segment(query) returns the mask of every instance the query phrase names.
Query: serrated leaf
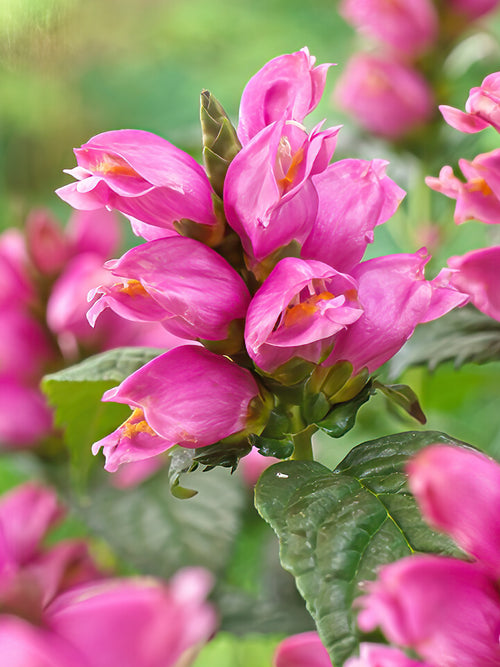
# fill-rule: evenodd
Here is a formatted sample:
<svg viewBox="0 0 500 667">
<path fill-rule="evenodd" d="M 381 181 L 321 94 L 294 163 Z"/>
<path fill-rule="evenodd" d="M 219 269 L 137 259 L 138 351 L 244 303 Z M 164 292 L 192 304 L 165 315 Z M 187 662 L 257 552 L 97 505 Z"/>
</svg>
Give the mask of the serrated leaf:
<svg viewBox="0 0 500 667">
<path fill-rule="evenodd" d="M 389 363 L 390 377 L 395 378 L 400 376 L 403 371 L 412 366 L 425 365 L 431 370 L 435 369 L 439 364 L 452 360 L 457 368 L 467 362 L 484 363 L 500 359 L 500 323 L 485 315 L 469 304 L 463 308 L 454 310 L 439 319 L 419 326 L 411 338 Z"/>
<path fill-rule="evenodd" d="M 375 380 L 373 384 L 374 388 L 379 390 L 390 400 L 401 408 L 420 423 L 425 424 L 427 420 L 423 412 L 416 394 L 408 385 L 402 384 L 385 384 Z"/>
<path fill-rule="evenodd" d="M 104 392 L 120 382 L 137 369 L 158 355 L 162 351 L 152 348 L 116 348 L 89 358 L 80 363 L 44 377 L 42 387 L 50 405 L 55 408 L 55 424 L 64 430 L 64 439 L 70 453 L 71 473 L 75 484 L 81 489 L 95 460 L 91 452 L 91 445 L 112 431 L 129 416 L 130 411 L 128 407 L 117 403 L 102 403 L 101 399 Z"/>
<path fill-rule="evenodd" d="M 62 481 L 60 487 L 74 513 L 86 524 L 91 532 L 106 541 L 123 563 L 139 572 L 168 578 L 181 567 L 191 565 L 204 566 L 218 574 L 223 572 L 231 556 L 234 542 L 239 531 L 242 513 L 247 501 L 245 490 L 239 481 L 226 470 L 215 470 L 207 474 L 198 471 L 190 475 L 190 485 L 198 494 L 187 500 L 176 499 L 170 492 L 168 469 L 166 465 L 153 476 L 135 488 L 118 489 L 111 485 L 113 475 L 104 471 L 93 475 L 85 495 L 75 493 L 74 488 Z"/>
<path fill-rule="evenodd" d="M 407 432 L 364 443 L 354 448 L 333 472 L 317 462 L 291 461 L 274 464 L 262 474 L 256 490 L 256 506 L 265 520 L 269 522 L 279 537 L 281 562 L 284 568 L 292 573 L 335 665 L 339 667 L 356 649 L 359 641 L 353 604 L 363 581 L 374 579 L 379 565 L 418 552 L 434 552 L 459 555 L 459 550 L 447 537 L 432 530 L 425 524 L 407 487 L 404 467 L 408 459 L 423 447 L 432 443 L 466 445 L 439 432 Z"/>
</svg>

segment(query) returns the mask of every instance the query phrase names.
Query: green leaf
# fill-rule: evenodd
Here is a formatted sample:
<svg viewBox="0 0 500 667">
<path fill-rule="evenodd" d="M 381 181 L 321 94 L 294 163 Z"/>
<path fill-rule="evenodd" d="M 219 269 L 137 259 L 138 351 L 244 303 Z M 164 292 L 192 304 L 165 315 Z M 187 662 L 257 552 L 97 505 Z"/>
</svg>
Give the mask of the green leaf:
<svg viewBox="0 0 500 667">
<path fill-rule="evenodd" d="M 118 348 L 89 358 L 78 364 L 46 376 L 42 382 L 42 388 L 51 406 L 55 408 L 55 424 L 64 430 L 64 441 L 69 450 L 72 479 L 79 489 L 83 486 L 95 461 L 91 451 L 91 445 L 111 432 L 130 415 L 130 411 L 127 406 L 115 403 L 102 403 L 101 399 L 104 392 L 122 381 L 133 372 L 160 353 L 159 349 L 147 348 Z"/>
<path fill-rule="evenodd" d="M 402 384 L 385 384 L 375 380 L 373 384 L 374 388 L 381 391 L 386 397 L 394 403 L 399 406 L 420 423 L 425 424 L 427 420 L 423 412 L 416 394 L 408 385 Z"/>
<path fill-rule="evenodd" d="M 60 480 L 60 488 L 74 512 L 88 527 L 93 534 L 103 539 L 126 566 L 138 572 L 168 578 L 183 566 L 197 565 L 206 567 L 218 574 L 224 572 L 233 550 L 233 545 L 240 528 L 241 516 L 246 503 L 246 490 L 239 481 L 226 470 L 213 470 L 208 474 L 198 471 L 190 474 L 190 484 L 198 495 L 187 500 L 181 500 L 173 496 L 170 490 L 168 465 L 136 487 L 121 489 L 112 486 L 113 475 L 104 471 L 92 476 L 86 494 L 77 494 L 67 480 Z"/>
<path fill-rule="evenodd" d="M 204 647 L 192 667 L 270 667 L 274 650 L 283 636 L 255 635 L 244 637 L 239 637 L 226 633 L 219 633 L 211 642 Z"/>
<path fill-rule="evenodd" d="M 448 538 L 430 529 L 422 519 L 412 495 L 408 491 L 404 469 L 407 460 L 423 447 L 431 443 L 464 444 L 438 432 L 407 432 L 364 443 L 354 448 L 333 472 L 317 462 L 289 461 L 275 464 L 263 472 L 256 489 L 256 506 L 263 517 L 274 529 L 280 539 L 280 556 L 283 567 L 292 573 L 335 665 L 341 666 L 356 649 L 359 641 L 353 604 L 363 581 L 374 579 L 380 565 L 417 552 L 433 552 L 457 555 L 461 553 Z"/>
<path fill-rule="evenodd" d="M 373 392 L 372 383 L 368 382 L 365 386 L 355 397 L 348 401 L 336 404 L 323 420 L 317 422 L 318 427 L 332 437 L 339 438 L 352 429 L 355 424 L 357 412 L 362 405 L 368 401 Z"/>
<path fill-rule="evenodd" d="M 431 370 L 435 369 L 439 364 L 452 360 L 457 368 L 467 362 L 483 363 L 500 359 L 500 323 L 485 315 L 469 304 L 463 308 L 454 310 L 439 319 L 419 326 L 411 338 L 392 360 L 389 365 L 390 376 L 394 378 L 399 377 L 403 371 L 412 366 L 425 365 Z"/>
<path fill-rule="evenodd" d="M 257 448 L 261 455 L 268 457 L 274 457 L 282 459 L 290 458 L 294 450 L 294 443 L 291 436 L 279 439 L 276 439 L 259 436 L 255 434 L 251 434 L 249 437 L 249 443 Z"/>
</svg>

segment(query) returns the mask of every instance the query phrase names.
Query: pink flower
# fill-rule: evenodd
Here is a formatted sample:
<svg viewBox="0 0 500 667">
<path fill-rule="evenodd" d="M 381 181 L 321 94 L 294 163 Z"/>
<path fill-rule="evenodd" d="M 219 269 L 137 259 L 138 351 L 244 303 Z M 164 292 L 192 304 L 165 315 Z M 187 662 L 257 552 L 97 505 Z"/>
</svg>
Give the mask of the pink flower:
<svg viewBox="0 0 500 667">
<path fill-rule="evenodd" d="M 239 275 L 219 254 L 197 241 L 184 237 L 177 236 L 149 242 L 132 249 L 120 259 L 105 263 L 113 276 L 119 277 L 123 281 L 98 287 L 89 294 L 89 298 L 98 297 L 87 313 L 92 326 L 101 312 L 109 307 L 126 319 L 138 321 L 160 321 L 168 331 L 177 336 L 189 339 L 223 340 L 228 337 L 231 322 L 244 318 L 250 297 L 247 287 Z"/>
<path fill-rule="evenodd" d="M 313 260 L 304 260 L 293 258 L 285 258 L 278 263 L 254 297 L 248 309 L 245 331 L 245 339 L 248 352 L 256 365 L 267 372 L 271 372 L 295 356 L 317 363 L 333 344 L 337 334 L 362 316 L 362 309 L 357 299 L 357 282 L 347 275 L 340 273 L 326 264 Z"/>
<path fill-rule="evenodd" d="M 0 296 L 0 306 L 16 304 L 25 306 L 32 303 L 35 297 L 35 291 L 31 281 L 29 269 L 29 259 L 26 248 L 24 236 L 19 229 L 6 229 L 0 236 L 0 282 L 2 289 Z"/>
<path fill-rule="evenodd" d="M 331 64 L 325 64 L 315 67 L 315 58 L 310 55 L 306 47 L 297 52 L 280 56 L 270 61 L 250 79 L 243 92 L 240 105 L 238 135 L 241 142 L 244 146 L 260 131 L 275 121 L 283 119 L 301 122 L 318 104 L 323 93 L 327 71 Z"/>
<path fill-rule="evenodd" d="M 205 600 L 212 585 L 212 578 L 208 572 L 200 568 L 189 568 L 181 571 L 166 585 L 152 579 L 117 579 L 81 586 L 59 596 L 47 610 L 44 621 L 55 636 L 62 638 L 75 648 L 89 667 L 109 667 L 113 665 L 124 667 L 173 667 L 189 652 L 201 647 L 212 635 L 216 626 L 216 618 L 213 608 Z"/>
<path fill-rule="evenodd" d="M 305 632 L 287 638 L 280 643 L 275 653 L 273 661 L 273 667 L 331 667 L 332 664 L 329 655 L 316 632 Z"/>
<path fill-rule="evenodd" d="M 386 58 L 364 54 L 358 54 L 349 61 L 337 85 L 335 97 L 340 107 L 352 115 L 368 131 L 391 140 L 396 140 L 422 124 L 430 120 L 434 112 L 434 104 L 432 92 L 427 82 L 418 71 L 404 64 Z"/>
<path fill-rule="evenodd" d="M 438 26 L 437 11 L 430 0 L 375 0 L 342 0 L 340 11 L 345 19 L 355 26 L 360 31 L 379 40 L 395 51 L 408 56 L 417 56 L 427 50 L 434 42 L 437 36 Z"/>
<path fill-rule="evenodd" d="M 254 487 L 262 472 L 274 463 L 278 462 L 281 460 L 274 457 L 266 456 L 261 455 L 257 449 L 253 447 L 249 453 L 241 459 L 238 466 L 238 470 L 241 474 L 245 483 L 250 487 Z"/>
<path fill-rule="evenodd" d="M 78 167 L 67 171 L 77 179 L 77 183 L 73 183 L 56 190 L 59 196 L 75 208 L 83 210 L 92 210 L 105 207 L 115 209 L 142 222 L 166 229 L 170 233 L 174 230 L 173 223 L 186 218 L 200 224 L 212 226 L 217 223 L 213 212 L 211 187 L 203 169 L 190 156 L 160 137 L 141 130 L 119 130 L 100 134 L 92 138 L 79 149 L 75 149 Z"/>
<path fill-rule="evenodd" d="M 476 219 L 489 224 L 500 224 L 500 148 L 488 153 L 478 155 L 471 161 L 460 159 L 459 165 L 467 180 L 465 183 L 456 178 L 450 166 L 445 166 L 440 170 L 439 178 L 431 177 L 426 177 L 425 182 L 430 188 L 456 200 L 454 219 L 457 225 L 471 219 Z"/>
<path fill-rule="evenodd" d="M 449 273 L 449 281 L 457 290 L 470 295 L 471 301 L 479 310 L 496 320 L 500 321 L 500 245 L 487 248 L 471 251 L 461 256 L 453 256 L 448 259 L 448 264 L 451 269 Z"/>
<path fill-rule="evenodd" d="M 102 400 L 128 404 L 135 409 L 131 418 L 111 435 L 94 444 L 92 450 L 95 455 L 102 445 L 106 459 L 106 470 L 115 471 L 121 463 L 144 459 L 158 454 L 176 444 L 190 448 L 204 447 L 246 429 L 252 422 L 251 402 L 259 396 L 259 388 L 251 373 L 225 357 L 212 353 L 201 347 L 188 345 L 179 347 L 157 357 L 127 378 L 117 387 L 106 392 Z"/>
<path fill-rule="evenodd" d="M 442 104 L 439 108 L 446 122 L 454 128 L 465 133 L 475 133 L 489 126 L 493 127 L 500 132 L 500 72 L 496 72 L 487 76 L 483 81 L 481 86 L 472 88 L 465 106 L 466 112 L 463 112 L 453 107 Z"/>
<path fill-rule="evenodd" d="M 428 260 L 425 248 L 414 254 L 387 255 L 363 262 L 351 271 L 352 278 L 358 283 L 358 300 L 363 310 L 362 316 L 344 331 L 339 332 L 332 352 L 324 363 L 329 366 L 344 360 L 353 364 L 355 374 L 365 366 L 371 373 L 393 356 L 412 334 L 417 324 L 435 319 L 457 306 L 464 305 L 468 300 L 468 296 L 458 291 L 443 278 L 428 282 L 424 277 L 424 267 Z"/>
<path fill-rule="evenodd" d="M 464 15 L 469 19 L 475 19 L 495 9 L 499 5 L 499 0 L 448 0 L 448 2 L 455 11 Z"/>
<path fill-rule="evenodd" d="M 26 447 L 38 442 L 50 433 L 52 426 L 52 413 L 45 399 L 39 390 L 27 384 L 18 378 L 7 375 L 0 374 L 0 441 L 3 447 Z"/>
<path fill-rule="evenodd" d="M 500 645 L 498 641 L 500 629 L 500 595 L 495 581 L 488 572 L 474 563 L 463 562 L 457 559 L 434 556 L 410 556 L 380 569 L 378 580 L 367 585 L 370 592 L 359 600 L 363 610 L 358 615 L 359 627 L 369 633 L 379 625 L 390 642 L 411 648 L 432 665 L 452 667 L 493 667 L 500 664 Z"/>
<path fill-rule="evenodd" d="M 282 120 L 265 127 L 238 153 L 229 166 L 224 186 L 224 203 L 227 221 L 240 237 L 245 251 L 250 256 L 260 261 L 277 249 L 296 239 L 301 244 L 307 236 L 316 216 L 318 201 L 317 193 L 309 177 L 324 170 L 328 164 L 333 153 L 339 128 L 332 128 L 321 132 L 317 126 L 308 137 L 306 131 L 294 123 L 286 123 Z"/>
<path fill-rule="evenodd" d="M 405 194 L 385 173 L 387 162 L 382 160 L 369 161 L 353 159 L 346 159 L 331 164 L 321 173 L 314 176 L 312 180 L 319 197 L 319 203 L 317 215 L 310 232 L 301 249 L 301 257 L 305 259 L 316 259 L 331 265 L 340 271 L 347 272 L 361 260 L 367 244 L 373 242 L 373 231 L 374 227 L 387 221 L 395 212 Z"/>
<path fill-rule="evenodd" d="M 426 519 L 436 528 L 450 535 L 458 545 L 487 567 L 496 579 L 500 574 L 500 518 L 498 510 L 500 506 L 500 465 L 480 452 L 448 446 L 434 445 L 423 450 L 408 465 L 409 485 Z"/>
<path fill-rule="evenodd" d="M 55 275 L 64 267 L 69 255 L 68 243 L 64 232 L 50 212 L 43 209 L 36 209 L 29 214 L 26 221 L 26 242 L 31 260 L 40 273 L 48 275 Z"/>
</svg>

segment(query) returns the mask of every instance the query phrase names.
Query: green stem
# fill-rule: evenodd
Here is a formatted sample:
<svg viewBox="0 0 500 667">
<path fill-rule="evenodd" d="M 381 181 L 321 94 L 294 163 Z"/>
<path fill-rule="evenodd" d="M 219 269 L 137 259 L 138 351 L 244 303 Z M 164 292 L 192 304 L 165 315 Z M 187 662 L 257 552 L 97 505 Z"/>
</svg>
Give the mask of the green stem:
<svg viewBox="0 0 500 667">
<path fill-rule="evenodd" d="M 293 435 L 294 451 L 291 457 L 292 460 L 314 460 L 312 448 L 311 437 L 317 429 L 313 424 L 303 430 Z"/>
</svg>

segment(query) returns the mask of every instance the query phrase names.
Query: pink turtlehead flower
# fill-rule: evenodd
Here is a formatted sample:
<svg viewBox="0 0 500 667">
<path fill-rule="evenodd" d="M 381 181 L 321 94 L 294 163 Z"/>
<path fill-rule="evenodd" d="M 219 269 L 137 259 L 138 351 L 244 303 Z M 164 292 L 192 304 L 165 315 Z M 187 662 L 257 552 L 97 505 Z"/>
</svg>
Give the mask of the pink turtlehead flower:
<svg viewBox="0 0 500 667">
<path fill-rule="evenodd" d="M 394 214 L 406 193 L 386 175 L 387 162 L 382 160 L 369 161 L 354 159 L 346 159 L 331 164 L 321 173 L 312 178 L 319 197 L 319 203 L 317 215 L 310 232 L 301 249 L 301 257 L 305 259 L 316 259 L 335 267 L 338 271 L 347 272 L 361 260 L 367 245 L 373 241 L 373 229 L 386 221 Z"/>
<path fill-rule="evenodd" d="M 225 357 L 218 355 L 198 346 L 186 345 L 174 349 L 157 357 L 124 380 L 119 386 L 104 393 L 103 400 L 127 404 L 135 409 L 130 419 L 112 434 L 93 445 L 92 450 L 95 455 L 102 446 L 106 457 L 106 469 L 113 472 L 121 463 L 145 459 L 158 454 L 176 444 L 190 448 L 197 448 L 212 444 L 247 427 L 251 418 L 250 404 L 259 394 L 259 388 L 251 373 Z"/>
<path fill-rule="evenodd" d="M 479 220 L 487 224 L 500 224 L 500 148 L 487 153 L 478 155 L 471 161 L 460 159 L 459 165 L 467 180 L 463 182 L 454 175 L 453 170 L 450 166 L 444 166 L 441 170 L 438 178 L 432 177 L 426 177 L 425 182 L 430 188 L 456 200 L 454 219 L 457 224 L 473 219 Z"/>
<path fill-rule="evenodd" d="M 315 66 L 315 60 L 306 47 L 297 52 L 280 56 L 270 61 L 250 79 L 243 92 L 240 104 L 238 134 L 240 141 L 244 145 L 263 129 L 275 121 L 283 119 L 301 122 L 318 104 L 323 93 L 329 63 Z"/>
<path fill-rule="evenodd" d="M 349 659 L 345 662 L 344 667 L 431 667 L 431 665 L 410 659 L 407 655 L 398 649 L 380 644 L 360 643 L 360 655 Z"/>
<path fill-rule="evenodd" d="M 441 445 L 435 445 L 422 450 L 408 465 L 409 485 L 427 521 L 434 527 L 450 535 L 460 547 L 470 554 L 488 569 L 496 580 L 500 575 L 500 518 L 498 510 L 500 506 L 500 465 L 480 452 L 473 450 Z"/>
<path fill-rule="evenodd" d="M 493 667 L 500 664 L 500 645 L 498 639 L 500 631 L 500 595 L 494 578 L 483 568 L 476 564 L 446 557 L 417 555 L 408 557 L 381 568 L 377 581 L 367 584 L 368 594 L 360 598 L 361 611 L 358 617 L 359 627 L 366 632 L 371 632 L 379 625 L 389 641 L 400 646 L 409 647 L 431 665 L 453 667 Z M 447 489 L 451 488 L 447 480 Z"/>
<path fill-rule="evenodd" d="M 458 291 L 441 276 L 439 280 L 427 281 L 424 276 L 424 267 L 429 258 L 424 248 L 413 254 L 398 254 L 379 257 L 361 263 L 351 271 L 352 278 L 358 283 L 358 301 L 364 313 L 358 320 L 337 335 L 333 351 L 323 364 L 329 366 L 344 360 L 353 364 L 355 374 L 365 366 L 371 373 L 393 356 L 412 334 L 418 324 L 438 318 L 454 307 L 464 305 L 470 297 Z"/>
<path fill-rule="evenodd" d="M 458 130 L 465 133 L 474 133 L 482 130 L 489 126 L 493 127 L 500 133 L 500 72 L 496 72 L 487 76 L 479 87 L 475 87 L 471 89 L 465 107 L 465 112 L 447 105 L 441 105 L 439 108 L 445 120 L 449 125 Z"/>
<path fill-rule="evenodd" d="M 41 392 L 36 388 L 18 378 L 2 374 L 0 376 L 0 441 L 3 447 L 25 447 L 37 442 L 50 433 L 52 426 L 52 412 Z"/>
<path fill-rule="evenodd" d="M 222 340 L 228 336 L 230 324 L 235 320 L 244 319 L 250 298 L 247 287 L 237 272 L 217 253 L 200 242 L 184 237 L 177 236 L 152 241 L 134 248 L 126 253 L 121 259 L 107 262 L 105 266 L 115 278 L 115 282 L 103 285 L 91 291 L 89 298 L 97 297 L 87 315 L 92 326 L 103 309 L 109 308 L 128 320 L 161 322 L 168 331 L 177 336 L 193 340 L 199 339 Z"/>
<path fill-rule="evenodd" d="M 78 166 L 68 172 L 78 180 L 57 190 L 57 194 L 76 209 L 91 210 L 107 207 L 115 209 L 144 223 L 166 229 L 169 234 L 173 231 L 173 223 L 185 219 L 211 226 L 217 224 L 213 210 L 211 186 L 203 169 L 193 158 L 157 135 L 139 130 L 117 130 L 96 135 L 80 148 L 75 150 Z"/>
<path fill-rule="evenodd" d="M 281 120 L 273 123 L 262 130 L 238 153 L 229 166 L 224 185 L 224 204 L 227 221 L 240 237 L 246 254 L 258 261 L 295 239 L 301 244 L 307 236 L 316 216 L 318 204 L 318 195 L 310 177 L 324 170 L 332 157 L 339 128 L 335 127 L 322 131 L 317 127 L 308 135 L 303 128 L 292 122 Z"/>
<path fill-rule="evenodd" d="M 277 648 L 273 660 L 273 667 L 331 667 L 332 664 L 330 658 L 317 633 L 312 631 L 291 636 L 282 641 Z"/>
<path fill-rule="evenodd" d="M 455 288 L 469 295 L 472 303 L 482 312 L 500 322 L 500 245 L 472 251 L 460 256 L 453 256 L 448 259 L 449 273 L 448 280 Z"/>
<path fill-rule="evenodd" d="M 32 304 L 35 297 L 35 291 L 30 279 L 29 264 L 29 259 L 26 248 L 24 236 L 19 229 L 8 229 L 0 234 L 0 283 L 2 287 L 0 295 L 0 307 L 9 306 L 13 303 L 24 306 Z"/>
<path fill-rule="evenodd" d="M 438 27 L 438 18 L 436 10 L 431 0 L 343 0 L 340 7 L 340 11 L 344 18 L 363 33 L 378 40 L 399 54 L 412 57 L 418 56 L 432 46 L 437 37 Z"/>
<path fill-rule="evenodd" d="M 499 3 L 499 0 L 448 0 L 449 5 L 457 12 L 462 14 L 469 19 L 475 19 L 496 9 Z"/>
<path fill-rule="evenodd" d="M 434 112 L 434 104 L 433 95 L 428 83 L 418 71 L 404 64 L 388 58 L 366 54 L 357 54 L 349 61 L 336 87 L 335 98 L 341 108 L 352 115 L 368 131 L 391 140 L 396 140 L 430 120 Z"/>
<path fill-rule="evenodd" d="M 207 642 L 216 629 L 217 621 L 214 608 L 205 600 L 213 584 L 211 574 L 201 568 L 187 568 L 177 573 L 167 585 L 149 578 L 112 579 L 77 587 L 58 597 L 48 608 L 45 615 L 45 623 L 55 638 L 61 638 L 74 648 L 86 667 L 109 667 L 114 664 L 123 667 L 174 667 Z"/>
<path fill-rule="evenodd" d="M 248 309 L 245 331 L 245 340 L 248 353 L 258 367 L 267 372 L 271 372 L 294 357 L 298 357 L 317 363 L 333 344 L 338 333 L 351 325 L 362 316 L 363 312 L 357 298 L 358 283 L 349 276 L 338 272 L 329 265 L 313 260 L 304 260 L 293 258 L 285 258 L 278 263 L 254 297 Z"/>
</svg>

